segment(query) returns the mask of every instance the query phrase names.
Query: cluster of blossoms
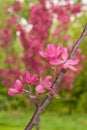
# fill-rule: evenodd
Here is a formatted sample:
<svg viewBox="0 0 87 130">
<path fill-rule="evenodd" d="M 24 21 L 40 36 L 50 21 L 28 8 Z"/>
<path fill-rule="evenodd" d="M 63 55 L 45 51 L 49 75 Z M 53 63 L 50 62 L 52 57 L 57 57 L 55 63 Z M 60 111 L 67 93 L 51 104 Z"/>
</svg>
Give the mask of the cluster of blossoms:
<svg viewBox="0 0 87 130">
<path fill-rule="evenodd" d="M 68 59 L 68 49 L 62 46 L 58 46 L 58 47 L 54 44 L 49 44 L 48 43 L 46 52 L 40 51 L 39 50 L 40 55 L 48 60 L 51 65 L 61 65 L 62 68 L 67 69 L 68 68 L 72 70 L 72 71 L 76 71 L 77 69 L 73 66 L 77 64 L 78 64 L 79 60 L 80 59 Z"/>
<path fill-rule="evenodd" d="M 21 77 L 21 80 L 16 80 L 15 84 L 13 88 L 9 88 L 8 90 L 8 94 L 13 96 L 17 94 L 21 93 L 26 90 L 23 89 L 23 87 L 26 83 L 28 86 L 32 86 L 29 88 L 29 92 L 33 91 L 32 90 L 32 87 L 36 89 L 34 90 L 38 93 L 44 93 L 46 89 L 47 90 L 49 90 L 53 93 L 51 94 L 55 94 L 55 91 L 51 88 L 52 82 L 50 81 L 52 78 L 52 77 L 48 75 L 42 80 L 43 79 L 39 76 L 36 76 L 35 74 L 31 76 L 29 72 L 28 71 L 23 75 L 25 76 Z M 28 95 L 31 96 L 31 95 L 32 94 Z"/>
<path fill-rule="evenodd" d="M 19 77 L 20 73 L 20 67 L 21 69 L 20 65 L 21 66 L 18 62 L 18 60 L 20 61 L 19 55 L 17 53 L 16 56 L 14 50 L 13 52 L 13 47 L 11 47 L 15 45 L 12 45 L 15 33 L 13 33 L 14 31 L 14 29 L 16 25 L 17 20 L 16 17 L 12 16 L 13 17 L 8 18 L 6 22 L 6 23 L 2 29 L 0 29 L 0 49 L 2 50 L 0 50 L 5 56 L 3 58 L 4 66 L 0 67 L 0 77 L 2 80 L 2 85 L 3 83 L 6 87 L 13 86 L 13 83 L 14 85 L 16 79 Z M 14 27 L 13 29 L 13 25 L 14 23 Z"/>
<path fill-rule="evenodd" d="M 27 23 L 26 27 L 20 24 L 21 19 L 20 18 L 17 13 L 21 10 L 22 6 L 21 6 L 20 2 L 18 2 L 14 3 L 13 7 L 8 11 L 15 15 L 6 21 L 8 21 L 6 30 L 2 32 L 6 33 L 5 34 L 4 36 L 1 31 L 0 33 L 1 37 L 0 38 L 3 42 L 8 36 L 8 41 L 1 45 L 5 47 L 5 43 L 7 47 L 8 48 L 6 54 L 11 54 L 10 56 L 5 58 L 4 61 L 8 65 L 6 69 L 0 69 L 1 74 L 2 78 L 7 79 L 4 83 L 8 86 L 9 86 L 8 90 L 8 94 L 12 96 L 14 96 L 18 94 L 24 94 L 28 96 L 28 97 L 34 104 L 38 109 L 32 119 L 34 121 L 33 124 L 36 125 L 38 118 L 40 113 L 37 113 L 40 109 L 42 113 L 43 108 L 48 104 L 50 100 L 49 99 L 54 96 L 55 97 L 60 90 L 64 89 L 69 87 L 70 91 L 73 87 L 72 84 L 76 76 L 74 72 L 78 73 L 77 72 L 77 70 L 81 70 L 81 68 L 82 64 L 80 60 L 85 58 L 83 54 L 83 57 L 80 56 L 81 52 L 77 52 L 79 53 L 77 57 L 75 58 L 70 58 L 69 51 L 68 47 L 63 47 L 63 45 L 61 45 L 57 46 L 55 43 L 49 44 L 46 43 L 50 43 L 50 36 L 51 38 L 56 35 L 60 38 L 56 40 L 64 41 L 68 42 L 69 38 L 67 35 L 64 36 L 65 31 L 69 29 L 69 26 L 71 22 L 71 16 L 74 15 L 76 16 L 81 10 L 82 5 L 77 5 L 75 6 L 70 4 L 69 1 L 65 0 L 67 4 L 62 6 L 58 5 L 59 6 L 55 6 L 52 1 L 49 8 L 47 8 L 46 4 L 46 0 L 40 0 L 40 2 L 33 5 L 30 9 L 30 13 L 29 20 L 25 22 Z M 14 58 L 16 57 L 12 57 L 13 53 L 12 53 L 11 47 L 10 50 L 8 45 L 11 45 L 12 40 L 10 37 L 14 31 L 15 29 L 15 34 L 18 34 L 18 38 L 20 39 L 23 51 L 22 56 L 22 58 L 20 55 L 20 60 Z M 49 32 L 54 24 L 53 19 L 56 14 L 56 16 L 57 24 L 56 29 L 52 29 L 53 33 Z M 61 74 L 62 75 L 66 72 L 70 72 L 66 70 L 71 70 L 71 73 L 66 73 L 66 74 L 63 79 L 65 81 L 59 85 L 61 86 L 56 86 L 60 81 L 62 78 Z M 21 64 L 24 63 L 25 68 L 24 69 L 28 70 L 23 76 L 23 71 L 20 71 L 22 67 L 21 68 Z M 40 58 L 38 54 L 45 59 L 46 62 L 41 62 L 41 61 L 37 59 Z M 9 29 L 13 27 L 8 23 L 15 23 L 15 24 L 13 32 Z M 45 100 L 39 106 L 41 99 L 45 94 Z M 49 73 L 48 71 L 48 67 L 54 69 L 54 73 L 49 71 Z M 42 51 L 42 49 L 47 45 L 46 51 Z M 12 76 L 14 80 L 11 80 L 13 82 L 9 82 L 10 80 L 9 80 L 11 76 Z M 16 80 L 18 75 L 21 75 L 19 80 L 14 81 Z M 29 25 L 33 25 L 29 31 L 28 29 Z M 16 69 L 13 65 L 15 61 Z M 81 63 L 80 66 L 77 66 L 78 63 Z M 45 70 L 43 74 L 40 71 Z M 32 75 L 29 73 L 35 73 Z M 38 75 L 35 74 L 36 71 Z M 50 74 L 48 76 L 47 72 Z M 50 95 L 48 96 L 46 98 L 46 95 Z M 5 48 L 2 50 L 6 50 Z M 44 74 L 44 78 L 42 78 L 43 76 Z M 14 74 L 15 76 L 12 75 Z M 48 62 L 48 66 L 47 65 Z"/>
<path fill-rule="evenodd" d="M 13 16 L 8 17 L 6 20 L 6 22 L 3 28 L 0 29 L 0 49 L 1 49 L 0 51 L 4 54 L 6 55 L 3 58 L 4 66 L 2 67 L 0 67 L 0 77 L 2 80 L 2 84 L 6 86 L 6 87 L 13 86 L 15 82 L 16 79 L 20 76 L 21 72 L 20 73 L 21 64 L 17 63 L 22 61 L 21 60 L 19 57 L 19 53 L 18 55 L 17 52 L 15 56 L 14 47 L 14 43 L 16 36 L 16 29 L 15 29 L 18 24 L 17 23 L 17 17 L 12 15 Z M 17 12 L 21 10 L 21 6 L 20 2 L 16 1 L 13 5 L 14 6 L 10 7 L 5 8 L 8 10 L 6 10 L 7 12 L 6 12 L 8 16 L 8 12 L 13 11 Z"/>
<path fill-rule="evenodd" d="M 36 38 L 37 39 L 38 38 L 40 40 L 41 44 L 48 38 L 49 34 L 49 30 L 52 24 L 52 19 L 53 17 L 51 12 L 49 12 L 51 11 L 47 9 L 46 5 L 46 1 L 42 1 L 38 4 L 36 4 L 32 6 L 30 12 L 31 12 L 30 15 L 28 22 L 29 23 L 33 25 L 32 29 L 30 33 L 30 35 L 31 37 L 33 33 L 34 34 L 34 33 L 35 31 L 35 35 L 33 35 L 33 37 L 31 38 Z"/>
<path fill-rule="evenodd" d="M 71 21 L 72 23 L 72 17 L 74 19 L 79 15 L 77 14 L 81 13 L 83 5 L 84 4 L 79 3 L 81 4 L 71 4 L 70 1 L 65 0 L 65 3 L 67 4 L 61 5 L 56 5 L 52 4 L 51 8 L 52 12 L 53 13 L 55 17 L 54 16 L 54 21 L 56 21 L 57 22 L 58 20 L 58 24 L 56 26 L 55 31 L 53 33 L 54 37 L 58 39 L 60 40 L 58 41 L 64 42 L 68 42 L 70 39 L 69 33 L 68 35 L 67 32 L 67 31 L 69 28 Z M 63 33 L 63 32 L 66 32 L 67 33 L 64 33 L 64 36 Z M 61 32 L 62 30 L 62 34 Z"/>
<path fill-rule="evenodd" d="M 66 30 L 68 30 L 71 23 L 71 17 L 73 16 L 77 17 L 77 13 L 78 15 L 82 10 L 82 4 L 74 4 L 76 5 L 70 4 L 67 0 L 65 5 L 55 5 L 51 0 L 50 5 L 49 9 L 47 6 L 47 1 L 45 0 L 40 0 L 40 2 L 36 3 L 35 3 L 30 7 L 29 12 L 30 10 L 29 18 L 27 18 L 26 23 L 27 23 L 26 27 L 21 24 L 20 25 L 21 18 L 18 12 L 22 10 L 22 5 L 20 2 L 16 1 L 13 5 L 13 6 L 8 8 L 8 12 L 12 13 L 13 14 L 9 16 L 11 17 L 7 19 L 6 24 L 4 28 L 0 30 L 0 42 L 1 40 L 0 46 L 3 51 L 3 53 L 6 53 L 6 56 L 4 60 L 6 67 L 7 68 L 1 68 L 0 71 L 0 76 L 2 79 L 4 85 L 8 87 L 13 86 L 15 79 L 17 79 L 23 72 L 25 69 L 31 72 L 36 73 L 34 72 L 40 73 L 41 70 L 46 70 L 46 72 L 49 71 L 49 64 L 46 63 L 48 62 L 40 61 L 38 57 L 38 53 L 43 57 L 48 60 L 51 65 L 62 67 L 66 70 L 68 68 L 72 70 L 71 74 L 73 71 L 77 70 L 75 66 L 78 62 L 81 56 L 82 55 L 78 55 L 77 59 L 68 60 L 68 49 L 61 46 L 56 46 L 55 44 L 51 44 L 47 45 L 47 49 L 46 52 L 40 51 L 38 51 L 43 49 L 46 45 L 46 44 L 50 42 L 50 37 L 58 36 L 56 40 L 61 42 L 64 41 L 68 46 L 69 37 L 67 34 L 65 35 Z M 19 38 L 23 50 L 22 55 L 22 56 L 17 55 L 17 52 L 15 58 L 15 52 L 13 52 L 14 44 L 13 46 L 14 40 L 12 40 L 17 38 L 17 40 Z M 56 25 L 55 29 L 52 30 L 53 33 L 51 33 L 51 28 Z M 76 76 L 75 73 L 73 77 L 72 75 L 72 81 L 75 81 L 73 80 Z M 28 30 L 29 25 L 32 25 L 31 29 Z M 24 70 L 23 70 L 21 66 L 23 63 Z M 18 38 L 16 35 L 16 33 L 19 33 Z M 82 67 L 83 63 L 79 62 Z M 57 24 L 54 23 L 55 19 Z M 67 83 L 66 79 L 65 77 L 65 82 Z M 53 17 L 56 16 L 55 18 Z"/>
<path fill-rule="evenodd" d="M 12 40 L 11 36 L 12 38 L 12 33 L 6 26 L 4 29 L 0 29 L 0 43 L 1 41 L 0 45 L 1 47 L 10 45 Z"/>
<path fill-rule="evenodd" d="M 18 26 L 16 30 L 20 32 L 20 36 L 19 37 L 21 41 L 22 45 L 24 49 L 23 61 L 24 62 L 26 67 L 28 70 L 32 70 L 34 72 L 40 72 L 41 69 L 44 68 L 43 64 L 39 61 L 37 57 L 38 55 L 38 51 L 42 48 L 49 36 L 49 29 L 51 28 L 52 22 L 52 15 L 50 11 L 46 8 L 46 2 L 40 1 L 40 3 L 35 4 L 31 6 L 30 10 L 30 14 L 29 18 L 27 22 L 30 25 L 32 25 L 32 28 L 29 30 L 27 30 L 21 26 Z"/>
<path fill-rule="evenodd" d="M 47 75 L 42 81 L 41 76 L 38 76 L 38 78 L 35 74 L 31 76 L 29 72 L 26 72 L 24 76 L 21 79 L 23 80 L 19 81 L 21 80 L 16 80 L 16 82 L 14 86 L 14 88 L 9 88 L 8 90 L 8 94 L 11 95 L 15 95 L 20 93 L 24 90 L 23 87 L 24 84 L 27 84 L 32 86 L 29 91 L 31 90 L 32 92 L 32 87 L 34 87 L 36 92 L 39 93 L 44 93 L 46 88 L 48 90 L 54 95 L 56 95 L 56 93 L 53 89 L 52 86 L 52 82 L 50 80 L 53 78 L 49 75 Z M 60 66 L 64 69 L 66 70 L 68 68 L 72 70 L 72 71 L 76 71 L 77 70 L 74 66 L 78 64 L 79 60 L 77 59 L 68 59 L 68 55 L 67 48 L 66 48 L 62 46 L 58 46 L 58 47 L 54 44 L 48 44 L 47 47 L 46 52 L 42 51 L 39 51 L 40 55 L 48 60 L 51 65 L 54 65 L 59 67 Z M 35 85 L 35 87 L 33 86 L 31 85 Z"/>
<path fill-rule="evenodd" d="M 17 12 L 21 10 L 22 9 L 20 1 L 16 1 L 13 5 L 13 9 L 12 7 L 13 11 Z"/>
<path fill-rule="evenodd" d="M 20 74 L 21 74 L 20 71 L 19 72 L 20 68 L 19 67 L 17 68 L 11 68 L 5 69 L 1 68 L 0 71 L 0 76 L 3 80 L 2 79 L 2 84 L 6 85 L 6 87 L 13 86 L 15 82 L 16 79 L 19 78 Z M 18 69 L 19 68 L 19 71 Z"/>
</svg>

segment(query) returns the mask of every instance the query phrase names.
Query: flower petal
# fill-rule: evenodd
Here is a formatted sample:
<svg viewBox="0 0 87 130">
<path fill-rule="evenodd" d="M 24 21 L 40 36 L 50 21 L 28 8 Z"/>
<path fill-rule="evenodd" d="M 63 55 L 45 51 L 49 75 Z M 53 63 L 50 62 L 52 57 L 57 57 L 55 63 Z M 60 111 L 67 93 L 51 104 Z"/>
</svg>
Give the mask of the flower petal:
<svg viewBox="0 0 87 130">
<path fill-rule="evenodd" d="M 58 65 L 63 64 L 63 61 L 58 59 L 53 59 L 55 60 L 50 60 L 50 64 L 53 65 Z"/>
<path fill-rule="evenodd" d="M 23 86 L 21 81 L 20 80 L 16 80 L 14 87 L 14 89 L 19 90 L 17 91 L 22 92 Z"/>
<path fill-rule="evenodd" d="M 24 76 L 24 82 L 25 82 L 29 83 L 30 79 L 30 73 L 27 71 Z"/>
<path fill-rule="evenodd" d="M 67 67 L 73 71 L 77 71 L 78 69 L 70 65 L 71 66 Z"/>
<path fill-rule="evenodd" d="M 12 96 L 13 96 L 20 93 L 17 89 L 11 88 L 8 89 L 8 94 Z"/>
<path fill-rule="evenodd" d="M 66 61 L 68 57 L 68 52 L 67 48 L 63 48 L 62 55 L 63 60 Z"/>
<path fill-rule="evenodd" d="M 42 84 L 38 84 L 40 85 L 36 86 L 35 90 L 37 91 L 35 92 L 42 93 L 44 92 L 44 88 Z"/>
<path fill-rule="evenodd" d="M 47 58 L 47 53 L 43 52 L 44 51 L 39 51 L 40 56 L 45 57 L 43 58 Z"/>
<path fill-rule="evenodd" d="M 69 67 L 69 66 L 68 62 L 65 63 L 61 66 L 65 69 Z"/>
<path fill-rule="evenodd" d="M 64 47 L 61 46 L 57 47 L 56 54 L 56 58 L 59 58 L 61 56 L 63 48 Z"/>
<path fill-rule="evenodd" d="M 56 46 L 55 44 L 48 44 L 47 47 L 47 54 L 53 56 L 54 54 L 55 56 Z"/>
<path fill-rule="evenodd" d="M 43 82 L 46 82 L 52 79 L 52 76 L 49 75 L 45 77 Z"/>
<path fill-rule="evenodd" d="M 50 81 L 46 83 L 45 81 L 44 88 L 45 88 L 49 90 L 50 90 L 52 84 Z"/>
<path fill-rule="evenodd" d="M 34 75 L 36 74 L 32 75 L 30 82 L 31 85 L 33 85 L 37 83 L 38 81 L 38 79 L 36 75 Z"/>
<path fill-rule="evenodd" d="M 79 63 L 79 59 L 70 59 L 72 60 L 68 60 L 68 64 L 73 65 L 75 65 Z"/>
</svg>

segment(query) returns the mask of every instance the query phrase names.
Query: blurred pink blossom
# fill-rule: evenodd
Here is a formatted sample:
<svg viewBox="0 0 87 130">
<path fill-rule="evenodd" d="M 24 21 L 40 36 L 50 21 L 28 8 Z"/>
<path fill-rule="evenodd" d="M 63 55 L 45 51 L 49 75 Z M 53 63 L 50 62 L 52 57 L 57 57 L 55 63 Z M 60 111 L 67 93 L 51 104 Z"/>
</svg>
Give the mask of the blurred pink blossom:
<svg viewBox="0 0 87 130">
<path fill-rule="evenodd" d="M 53 95 L 55 95 L 55 91 L 54 91 L 52 87 L 51 89 L 52 84 L 53 83 L 49 81 L 53 78 L 52 77 L 48 75 L 48 76 L 45 77 L 43 81 L 42 80 L 40 84 L 36 86 L 36 92 L 39 93 L 43 93 L 45 90 L 46 89 L 50 91 Z"/>
<path fill-rule="evenodd" d="M 29 84 L 32 85 L 36 84 L 38 82 L 38 78 L 35 74 L 31 76 L 29 72 L 27 71 L 24 76 L 24 81 Z"/>
<path fill-rule="evenodd" d="M 62 46 L 57 47 L 55 44 L 48 44 L 47 47 L 46 52 L 42 51 L 39 51 L 39 54 L 43 57 L 49 60 L 50 62 L 51 60 L 54 61 L 60 57 L 62 53 Z"/>
<path fill-rule="evenodd" d="M 64 48 L 62 53 L 63 65 L 61 66 L 65 69 L 68 68 L 72 70 L 73 71 L 79 70 L 73 66 L 76 65 L 79 63 L 79 59 L 69 59 L 68 61 L 68 55 L 67 48 Z"/>
<path fill-rule="evenodd" d="M 23 88 L 23 85 L 21 81 L 20 80 L 16 80 L 14 87 L 15 88 L 9 88 L 8 90 L 8 94 L 12 96 L 13 96 L 22 92 Z"/>
</svg>

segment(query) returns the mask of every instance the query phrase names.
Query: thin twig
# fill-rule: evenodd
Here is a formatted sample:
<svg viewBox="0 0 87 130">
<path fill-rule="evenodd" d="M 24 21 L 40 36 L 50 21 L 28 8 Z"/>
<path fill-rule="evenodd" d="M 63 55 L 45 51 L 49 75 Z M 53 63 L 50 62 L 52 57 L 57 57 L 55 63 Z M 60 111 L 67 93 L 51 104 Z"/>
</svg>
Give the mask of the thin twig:
<svg viewBox="0 0 87 130">
<path fill-rule="evenodd" d="M 26 127 L 25 130 L 30 130 L 34 127 L 32 126 L 35 126 L 37 122 L 37 118 L 38 119 L 40 115 L 46 107 L 51 101 L 53 98 L 53 97 L 51 94 L 47 96 L 42 103 L 36 110 L 32 118 Z M 68 59 L 72 59 L 74 56 L 76 52 L 76 51 L 80 44 L 87 35 L 87 23 L 82 33 L 79 38 L 76 42 L 72 49 L 70 54 L 68 58 Z M 61 69 L 60 73 L 58 74 L 57 75 L 55 80 L 52 85 L 52 88 L 56 89 L 58 86 L 60 82 L 63 77 L 63 76 L 66 71 L 65 69 Z"/>
</svg>

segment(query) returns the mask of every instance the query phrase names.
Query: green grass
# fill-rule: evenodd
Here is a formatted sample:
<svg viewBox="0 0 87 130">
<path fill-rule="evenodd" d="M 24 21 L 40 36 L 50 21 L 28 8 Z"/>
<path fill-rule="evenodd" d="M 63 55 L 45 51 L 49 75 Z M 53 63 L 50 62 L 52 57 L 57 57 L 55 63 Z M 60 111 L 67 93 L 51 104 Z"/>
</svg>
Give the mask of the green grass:
<svg viewBox="0 0 87 130">
<path fill-rule="evenodd" d="M 46 113 L 42 115 L 41 118 L 41 130 L 87 130 L 87 115 L 82 116 L 80 115 L 74 115 L 70 116 L 66 115 L 59 116 L 56 114 L 50 113 Z M 24 130 L 25 127 L 32 114 L 30 112 L 29 114 L 25 112 L 26 113 L 11 112 L 5 113 L 7 112 L 0 112 L 0 130 Z M 34 128 L 33 130 L 35 130 Z"/>
</svg>

